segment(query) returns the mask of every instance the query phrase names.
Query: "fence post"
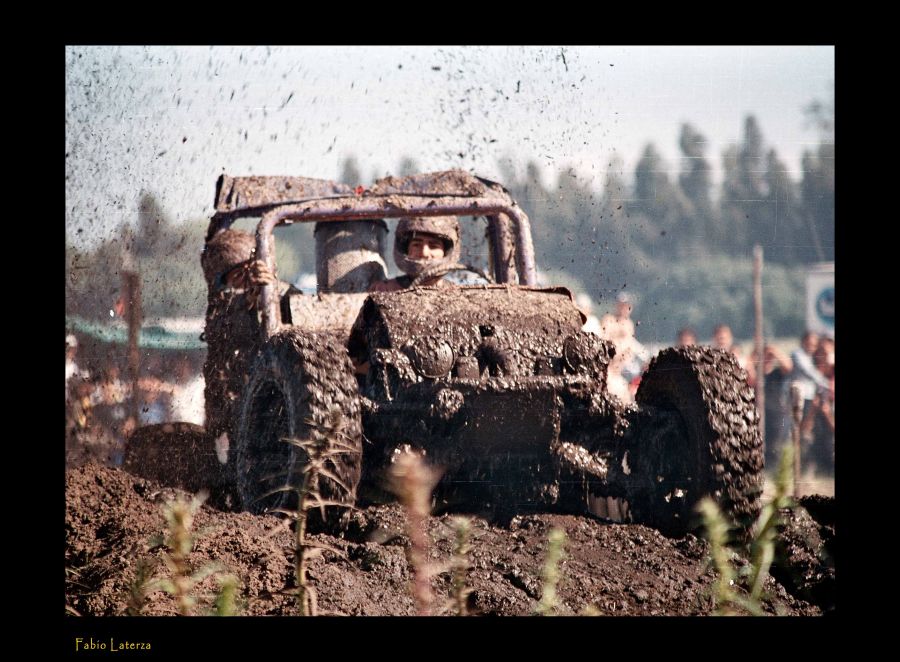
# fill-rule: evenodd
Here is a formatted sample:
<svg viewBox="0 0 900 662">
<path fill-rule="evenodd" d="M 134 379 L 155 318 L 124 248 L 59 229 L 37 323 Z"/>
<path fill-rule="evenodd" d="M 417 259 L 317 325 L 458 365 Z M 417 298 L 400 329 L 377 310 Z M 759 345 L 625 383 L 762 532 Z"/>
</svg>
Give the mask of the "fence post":
<svg viewBox="0 0 900 662">
<path fill-rule="evenodd" d="M 803 400 L 801 396 L 800 389 L 797 385 L 791 384 L 790 395 L 792 418 L 791 435 L 794 452 L 793 457 L 794 495 L 795 499 L 800 496 L 799 492 L 801 457 L 800 458 L 801 447 L 801 425 L 803 413 Z"/>
<path fill-rule="evenodd" d="M 759 415 L 759 426 L 762 443 L 763 454 L 765 458 L 766 445 L 765 406 L 765 387 L 763 317 L 762 285 L 761 280 L 763 261 L 763 248 L 757 244 L 753 250 L 753 266 L 755 325 L 754 344 L 756 359 L 756 379 L 755 388 L 756 402 Z"/>
<path fill-rule="evenodd" d="M 142 317 L 141 286 L 139 274 L 133 271 L 123 271 L 123 286 L 124 300 L 126 307 L 126 318 L 128 326 L 128 340 L 127 359 L 128 367 L 132 382 L 132 412 L 135 422 L 138 423 L 139 408 L 138 385 L 140 362 L 140 358 L 138 346 Z"/>
</svg>

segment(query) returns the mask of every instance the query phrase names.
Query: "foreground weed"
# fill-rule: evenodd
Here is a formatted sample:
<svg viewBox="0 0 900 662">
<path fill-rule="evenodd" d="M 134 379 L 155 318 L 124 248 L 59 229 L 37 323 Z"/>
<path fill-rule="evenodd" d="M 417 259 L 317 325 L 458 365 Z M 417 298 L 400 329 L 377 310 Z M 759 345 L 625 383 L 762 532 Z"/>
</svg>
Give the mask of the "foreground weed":
<svg viewBox="0 0 900 662">
<path fill-rule="evenodd" d="M 139 614 L 147 595 L 157 590 L 165 591 L 175 598 L 178 614 L 185 616 L 192 615 L 200 599 L 205 597 L 196 593 L 198 585 L 206 578 L 224 572 L 220 563 L 209 563 L 192 572 L 188 559 L 197 538 L 193 532 L 194 516 L 206 497 L 204 492 L 188 500 L 181 497 L 169 501 L 162 507 L 166 525 L 166 531 L 161 542 L 167 549 L 163 554 L 163 563 L 169 576 L 145 581 L 152 570 L 147 562 L 139 563 L 136 580 L 132 587 L 129 613 Z M 223 599 L 230 604 L 230 612 L 235 613 L 234 596 L 237 591 L 237 580 L 221 582 L 222 586 L 227 586 L 231 596 Z M 224 591 L 220 591 L 217 601 L 221 600 Z"/>
<path fill-rule="evenodd" d="M 734 608 L 741 606 L 751 607 L 746 600 L 740 595 L 734 587 L 736 574 L 731 562 L 733 553 L 729 546 L 729 524 L 714 501 L 707 497 L 698 504 L 698 510 L 702 516 L 710 549 L 711 559 L 718 575 L 714 589 L 715 615 L 735 615 L 740 612 Z M 751 614 L 756 611 L 750 607 Z"/>
<path fill-rule="evenodd" d="M 431 577 L 436 574 L 437 568 L 428 563 L 429 543 L 426 527 L 431 508 L 431 493 L 441 476 L 438 472 L 427 466 L 420 455 L 412 451 L 398 453 L 389 471 L 389 488 L 397 496 L 407 515 L 407 525 L 410 544 L 408 559 L 413 574 L 412 591 L 418 615 L 430 615 L 434 596 L 431 587 Z"/>
<path fill-rule="evenodd" d="M 764 505 L 751 530 L 751 539 L 749 543 L 750 563 L 741 574 L 746 581 L 749 597 L 742 596 L 735 587 L 737 574 L 731 561 L 739 555 L 730 547 L 729 531 L 731 526 L 713 500 L 705 498 L 697 506 L 703 519 L 710 547 L 710 555 L 718 575 L 714 593 L 716 608 L 714 615 L 737 615 L 740 608 L 753 615 L 763 615 L 762 601 L 764 584 L 774 558 L 777 529 L 780 523 L 779 510 L 792 506 L 793 478 L 793 449 L 787 444 L 782 454 L 777 473 L 773 498 Z"/>
<path fill-rule="evenodd" d="M 471 541 L 473 534 L 474 526 L 471 518 L 460 516 L 449 517 L 447 524 L 440 524 L 441 528 L 449 529 L 449 534 L 452 540 L 452 548 L 451 555 L 446 562 L 430 562 L 426 564 L 426 571 L 429 578 L 446 573 L 449 575 L 450 589 L 448 597 L 439 604 L 431 607 L 431 613 L 435 615 L 449 615 L 466 616 L 473 615 L 468 606 L 468 599 L 473 591 L 466 586 L 468 570 L 471 566 L 469 556 L 472 548 Z"/>
<path fill-rule="evenodd" d="M 299 487 L 287 486 L 280 489 L 297 492 L 297 505 L 295 510 L 277 510 L 295 522 L 295 578 L 298 609 L 301 616 L 316 616 L 318 612 L 316 593 L 309 583 L 308 566 L 310 560 L 327 550 L 339 556 L 344 556 L 342 551 L 320 543 L 314 543 L 307 538 L 308 512 L 318 509 L 325 521 L 327 507 L 349 508 L 348 504 L 323 498 L 319 490 L 320 478 L 328 479 L 349 494 L 353 490 L 328 468 L 329 462 L 333 467 L 340 456 L 359 453 L 348 440 L 344 431 L 345 423 L 340 410 L 334 409 L 324 424 L 314 427 L 309 439 L 284 439 L 289 443 L 303 450 L 307 457 Z"/>
<path fill-rule="evenodd" d="M 70 599 L 70 595 L 77 594 L 78 590 L 87 587 L 79 581 L 81 574 L 77 569 L 65 567 L 66 587 L 66 597 L 67 603 Z M 66 615 L 81 616 L 80 612 L 72 605 L 66 604 L 65 611 Z"/>
<path fill-rule="evenodd" d="M 150 579 L 155 571 L 157 564 L 149 559 L 141 558 L 136 561 L 135 577 L 130 586 L 129 596 L 126 613 L 130 616 L 136 616 L 140 615 L 146 603 Z"/>
<path fill-rule="evenodd" d="M 214 613 L 218 616 L 234 616 L 238 614 L 237 598 L 240 586 L 239 580 L 234 575 L 229 574 L 218 577 L 220 589 L 214 604 Z"/>
<path fill-rule="evenodd" d="M 455 532 L 455 540 L 454 551 L 450 563 L 452 571 L 452 592 L 457 615 L 462 616 L 468 616 L 467 599 L 472 590 L 466 587 L 466 574 L 469 567 L 468 555 L 471 550 L 469 543 L 469 539 L 471 532 L 472 523 L 469 518 L 461 517 L 454 517 L 451 522 Z"/>
<path fill-rule="evenodd" d="M 559 565 L 565 555 L 564 549 L 567 538 L 563 529 L 555 528 L 550 531 L 548 538 L 548 549 L 542 572 L 542 591 L 541 598 L 535 609 L 536 614 L 546 616 L 554 616 L 561 605 L 557 593 L 557 588 L 560 578 Z"/>
<path fill-rule="evenodd" d="M 778 527 L 781 523 L 779 510 L 793 506 L 793 447 L 786 444 L 777 471 L 775 485 L 775 492 L 770 502 L 764 505 L 752 530 L 752 541 L 750 547 L 751 556 L 750 591 L 752 600 L 759 600 L 762 596 L 762 588 L 775 556 L 775 544 Z"/>
</svg>

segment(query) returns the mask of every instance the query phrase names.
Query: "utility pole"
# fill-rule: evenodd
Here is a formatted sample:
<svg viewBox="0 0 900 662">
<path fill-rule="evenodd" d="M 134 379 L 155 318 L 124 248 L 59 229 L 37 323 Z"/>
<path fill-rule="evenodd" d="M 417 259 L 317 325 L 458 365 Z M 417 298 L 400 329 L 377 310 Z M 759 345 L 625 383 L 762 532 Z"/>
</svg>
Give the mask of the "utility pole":
<svg viewBox="0 0 900 662">
<path fill-rule="evenodd" d="M 142 319 L 141 284 L 139 274 L 134 267 L 134 261 L 130 251 L 126 250 L 123 256 L 122 283 L 122 299 L 125 305 L 124 313 L 128 327 L 127 359 L 128 369 L 132 384 L 132 413 L 135 423 L 138 423 L 139 393 L 138 383 L 140 368 L 140 358 L 138 346 Z"/>
</svg>

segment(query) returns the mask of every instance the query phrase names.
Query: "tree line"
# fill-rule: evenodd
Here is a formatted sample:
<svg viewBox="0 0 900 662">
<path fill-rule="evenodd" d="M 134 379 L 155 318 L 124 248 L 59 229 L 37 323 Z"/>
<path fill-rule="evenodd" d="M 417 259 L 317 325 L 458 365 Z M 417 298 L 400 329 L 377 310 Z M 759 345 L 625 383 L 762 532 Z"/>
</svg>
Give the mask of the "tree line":
<svg viewBox="0 0 900 662">
<path fill-rule="evenodd" d="M 804 153 L 800 176 L 794 179 L 774 146 L 768 146 L 754 116 L 745 117 L 742 140 L 721 153 L 722 182 L 713 186 L 713 163 L 702 131 L 688 123 L 682 125 L 679 138 L 680 160 L 677 168 L 665 162 L 653 143 L 646 146 L 632 173 L 625 173 L 618 159 L 607 160 L 602 185 L 567 166 L 546 174 L 534 159 L 519 172 L 508 158 L 498 163 L 502 182 L 531 218 L 538 264 L 548 282 L 566 285 L 590 295 L 598 314 L 610 309 L 616 294 L 624 288 L 635 296 L 639 338 L 647 342 L 671 342 L 678 328 L 692 325 L 702 337 L 709 337 L 714 323 L 729 323 L 739 338 L 752 335 L 751 254 L 753 244 L 763 245 L 766 263 L 763 282 L 767 335 L 798 335 L 803 328 L 804 266 L 834 259 L 834 152 L 831 117 L 821 104 L 812 103 L 806 113 L 820 131 L 820 144 Z M 141 197 L 137 223 L 88 251 L 75 249 L 67 238 L 66 312 L 98 319 L 108 317 L 119 287 L 119 273 L 129 259 L 143 277 L 145 315 L 203 315 L 206 291 L 198 261 L 208 218 L 174 223 L 150 192 Z M 303 231 L 278 249 L 281 274 L 315 271 L 312 233 Z M 345 160 L 340 180 L 353 185 L 365 181 L 355 158 Z M 421 171 L 413 158 L 403 157 L 395 174 L 404 175 Z"/>
<path fill-rule="evenodd" d="M 605 181 L 599 191 L 573 168 L 561 168 L 549 187 L 536 161 L 529 161 L 521 178 L 510 168 L 502 181 L 531 217 L 538 262 L 550 271 L 568 275 L 602 307 L 624 288 L 637 295 L 635 316 L 645 327 L 637 332 L 649 341 L 670 342 L 680 326 L 690 325 L 707 338 L 717 322 L 729 323 L 740 337 L 752 335 L 751 257 L 754 244 L 762 245 L 766 263 L 763 282 L 768 335 L 796 335 L 802 332 L 804 309 L 804 268 L 811 263 L 834 260 L 834 148 L 825 120 L 818 119 L 823 135 L 816 149 L 804 152 L 800 176 L 795 180 L 774 146 L 767 146 L 756 118 L 745 118 L 742 142 L 730 145 L 721 156 L 722 181 L 714 192 L 711 161 L 704 135 L 690 123 L 682 125 L 679 139 L 680 167 L 666 165 L 654 144 L 648 144 L 630 176 L 615 159 L 607 162 Z"/>
</svg>

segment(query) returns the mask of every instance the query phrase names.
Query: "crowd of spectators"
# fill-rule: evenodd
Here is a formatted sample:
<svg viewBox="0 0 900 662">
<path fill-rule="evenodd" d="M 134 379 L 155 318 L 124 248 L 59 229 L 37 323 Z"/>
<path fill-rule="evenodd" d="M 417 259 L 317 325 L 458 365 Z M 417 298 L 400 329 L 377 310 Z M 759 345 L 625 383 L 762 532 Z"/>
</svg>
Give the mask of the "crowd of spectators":
<svg viewBox="0 0 900 662">
<path fill-rule="evenodd" d="M 785 443 L 790 443 L 793 423 L 793 411 L 792 390 L 796 389 L 800 402 L 801 465 L 804 471 L 810 470 L 823 474 L 832 474 L 834 469 L 834 339 L 808 331 L 801 336 L 799 346 L 789 354 L 773 344 L 765 344 L 763 357 L 765 418 L 766 465 L 775 466 Z M 740 366 L 746 370 L 750 385 L 756 388 L 758 358 L 755 350 L 746 355 L 734 344 L 730 328 L 726 325 L 719 325 L 713 331 L 712 346 L 733 352 Z"/>
<path fill-rule="evenodd" d="M 122 367 L 115 358 L 91 359 L 92 371 L 79 365 L 77 336 L 70 334 L 66 337 L 66 412 L 67 444 L 78 440 L 81 446 L 88 445 L 95 449 L 94 454 L 116 466 L 122 463 L 125 439 L 139 426 L 175 421 L 182 421 L 202 425 L 204 421 L 203 379 L 194 360 L 187 355 L 174 353 L 170 356 L 155 354 L 147 356 L 141 364 L 135 399 L 134 381 L 122 378 Z"/>
<path fill-rule="evenodd" d="M 763 353 L 766 461 L 767 466 L 774 466 L 780 457 L 784 444 L 792 442 L 794 398 L 799 399 L 799 425 L 801 466 L 802 470 L 831 475 L 834 470 L 834 338 L 807 331 L 800 338 L 799 346 L 788 354 L 774 344 L 765 344 Z M 746 357 L 736 348 L 731 348 L 742 367 L 746 368 L 751 386 L 756 387 L 758 358 L 755 350 Z M 725 349 L 714 337 L 713 345 Z"/>
<path fill-rule="evenodd" d="M 154 354 L 144 358 L 137 384 L 137 399 L 133 402 L 133 381 L 122 379 L 121 368 L 114 359 L 109 359 L 93 374 L 79 364 L 77 337 L 70 333 L 66 338 L 66 405 L 67 437 L 90 434 L 108 440 L 112 464 L 120 464 L 125 440 L 136 427 L 174 421 L 181 421 L 204 425 L 204 382 L 198 366 L 187 354 Z M 788 354 L 772 344 L 764 347 L 766 464 L 771 466 L 777 461 L 784 444 L 790 441 L 792 428 L 792 389 L 796 389 L 800 402 L 801 455 L 803 468 L 831 474 L 834 467 L 834 339 L 807 331 L 800 339 L 799 347 Z M 599 319 L 589 314 L 585 328 L 614 343 L 617 352 L 609 365 L 607 383 L 609 392 L 627 403 L 633 402 L 641 377 L 650 360 L 650 351 L 636 339 L 632 297 L 624 292 L 617 296 L 614 312 Z M 755 352 L 746 355 L 735 342 L 729 325 L 719 324 L 712 331 L 710 346 L 732 352 L 741 367 L 745 369 L 751 386 L 756 386 L 758 358 Z M 700 344 L 695 329 L 686 326 L 678 332 L 675 347 Z"/>
<path fill-rule="evenodd" d="M 831 475 L 834 469 L 834 338 L 806 331 L 800 339 L 799 347 L 788 353 L 773 344 L 764 345 L 763 370 L 765 374 L 765 421 L 766 465 L 773 466 L 777 462 L 784 444 L 790 442 L 793 423 L 792 410 L 792 389 L 798 390 L 801 409 L 799 430 L 801 437 L 801 462 L 803 469 Z M 615 312 L 589 321 L 585 328 L 613 342 L 616 347 L 616 355 L 610 364 L 608 374 L 608 390 L 626 403 L 633 402 L 642 374 L 649 362 L 650 354 L 635 337 L 635 324 L 631 318 L 633 307 L 632 298 L 626 293 L 620 293 L 616 301 Z M 747 373 L 748 382 L 755 388 L 757 380 L 758 360 L 755 351 L 746 353 L 735 343 L 731 328 L 725 323 L 713 327 L 709 346 L 733 353 L 738 363 Z M 677 334 L 675 346 L 682 347 L 699 344 L 697 331 L 685 326 Z"/>
</svg>

